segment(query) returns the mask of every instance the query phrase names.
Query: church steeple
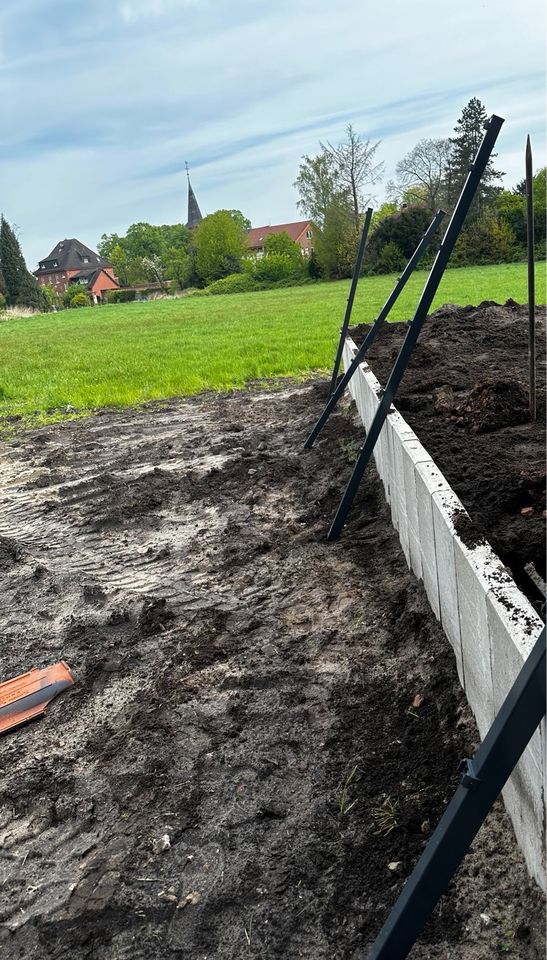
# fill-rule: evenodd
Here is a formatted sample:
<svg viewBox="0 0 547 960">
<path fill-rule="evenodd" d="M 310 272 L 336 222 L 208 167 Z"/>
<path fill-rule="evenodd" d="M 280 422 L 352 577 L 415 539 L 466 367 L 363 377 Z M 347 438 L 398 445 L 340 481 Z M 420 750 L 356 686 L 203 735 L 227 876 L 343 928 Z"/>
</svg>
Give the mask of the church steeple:
<svg viewBox="0 0 547 960">
<path fill-rule="evenodd" d="M 202 221 L 202 215 L 190 181 L 188 162 L 185 163 L 188 182 L 188 218 L 186 226 L 190 229 L 194 228 Z"/>
</svg>

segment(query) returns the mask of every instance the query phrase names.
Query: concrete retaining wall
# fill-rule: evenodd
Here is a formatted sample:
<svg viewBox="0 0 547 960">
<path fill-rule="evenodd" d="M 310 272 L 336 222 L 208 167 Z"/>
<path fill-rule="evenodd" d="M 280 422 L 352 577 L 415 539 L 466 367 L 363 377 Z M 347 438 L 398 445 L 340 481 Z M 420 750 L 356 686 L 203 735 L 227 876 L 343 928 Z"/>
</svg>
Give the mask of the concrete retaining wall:
<svg viewBox="0 0 547 960">
<path fill-rule="evenodd" d="M 409 568 L 422 580 L 433 612 L 440 621 L 454 651 L 459 678 L 483 738 L 542 628 L 543 623 L 488 544 L 468 549 L 455 531 L 454 518 L 464 507 L 442 474 L 401 415 L 392 408 L 380 435 L 374 454 L 376 465 Z M 547 889 L 545 866 L 545 726 L 544 722 L 534 736 L 503 792 L 504 801 L 531 874 L 543 889 Z M 378 406 L 379 383 L 365 362 L 361 365 L 348 386 L 367 430 Z M 347 338 L 344 350 L 344 362 L 346 370 L 356 351 L 355 343 Z"/>
</svg>

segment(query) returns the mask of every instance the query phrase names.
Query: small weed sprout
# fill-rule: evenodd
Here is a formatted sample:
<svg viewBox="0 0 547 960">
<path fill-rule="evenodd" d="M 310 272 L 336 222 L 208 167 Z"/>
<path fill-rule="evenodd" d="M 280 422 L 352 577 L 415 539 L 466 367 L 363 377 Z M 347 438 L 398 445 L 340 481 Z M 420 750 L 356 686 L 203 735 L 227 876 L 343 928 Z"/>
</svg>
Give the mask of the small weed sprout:
<svg viewBox="0 0 547 960">
<path fill-rule="evenodd" d="M 499 922 L 501 927 L 499 945 L 499 949 L 501 953 L 511 953 L 514 947 L 515 933 L 510 920 L 505 917 L 501 917 Z"/>
<path fill-rule="evenodd" d="M 372 813 L 372 817 L 376 825 L 376 833 L 385 836 L 389 835 L 398 825 L 398 801 L 393 801 L 388 795 L 380 806 L 373 808 Z"/>
<path fill-rule="evenodd" d="M 339 447 L 344 457 L 349 464 L 355 463 L 358 457 L 360 448 L 358 441 L 354 440 L 339 440 Z"/>
<path fill-rule="evenodd" d="M 349 797 L 349 789 L 357 771 L 358 768 L 356 764 L 341 783 L 339 787 L 337 796 L 339 811 L 343 816 L 348 814 L 358 801 L 355 799 L 350 802 Z"/>
</svg>

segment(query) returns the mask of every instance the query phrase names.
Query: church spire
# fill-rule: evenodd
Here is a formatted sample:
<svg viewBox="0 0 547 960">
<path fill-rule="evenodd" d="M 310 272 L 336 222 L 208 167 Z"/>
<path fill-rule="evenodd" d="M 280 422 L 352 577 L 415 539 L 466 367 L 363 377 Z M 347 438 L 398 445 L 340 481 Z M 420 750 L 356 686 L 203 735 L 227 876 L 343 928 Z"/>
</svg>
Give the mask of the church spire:
<svg viewBox="0 0 547 960">
<path fill-rule="evenodd" d="M 202 221 L 202 215 L 190 181 L 188 163 L 185 162 L 188 184 L 188 220 L 186 226 L 190 229 L 194 228 Z"/>
</svg>

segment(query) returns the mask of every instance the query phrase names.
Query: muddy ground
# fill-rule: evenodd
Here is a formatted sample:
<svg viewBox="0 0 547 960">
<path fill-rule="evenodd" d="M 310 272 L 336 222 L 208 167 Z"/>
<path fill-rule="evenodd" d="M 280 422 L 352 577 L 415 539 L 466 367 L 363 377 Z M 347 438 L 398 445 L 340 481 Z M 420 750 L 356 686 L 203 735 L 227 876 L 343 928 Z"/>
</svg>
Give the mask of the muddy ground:
<svg viewBox="0 0 547 960">
<path fill-rule="evenodd" d="M 536 333 L 537 422 L 530 422 L 528 402 L 528 308 L 510 301 L 503 305 L 485 301 L 477 307 L 443 306 L 428 318 L 394 402 L 462 500 L 476 526 L 475 534 L 485 536 L 539 611 L 544 599 L 537 591 L 524 568 L 531 563 L 545 580 L 545 377 L 546 373 L 545 307 L 537 308 Z M 403 322 L 385 326 L 368 352 L 369 364 L 381 383 L 385 384 L 408 328 Z M 359 343 L 370 328 L 364 324 L 352 330 L 354 340 Z"/>
<path fill-rule="evenodd" d="M 335 544 L 324 538 L 362 433 L 344 405 L 311 452 L 301 446 L 325 398 L 325 383 L 283 386 L 174 402 L 135 411 L 111 412 L 30 432 L 3 446 L 0 506 L 1 678 L 64 658 L 76 673 L 76 685 L 53 702 L 44 718 L 0 738 L 0 949 L 3 960 L 146 960 L 332 959 L 360 958 L 382 923 L 454 789 L 459 760 L 472 752 L 479 738 L 458 686 L 452 652 L 429 608 L 423 590 L 408 571 L 373 469 L 361 488 L 348 532 Z M 526 873 L 504 810 L 498 803 L 412 957 L 416 960 L 489 960 L 503 955 L 534 960 L 544 955 L 544 901 Z"/>
</svg>

